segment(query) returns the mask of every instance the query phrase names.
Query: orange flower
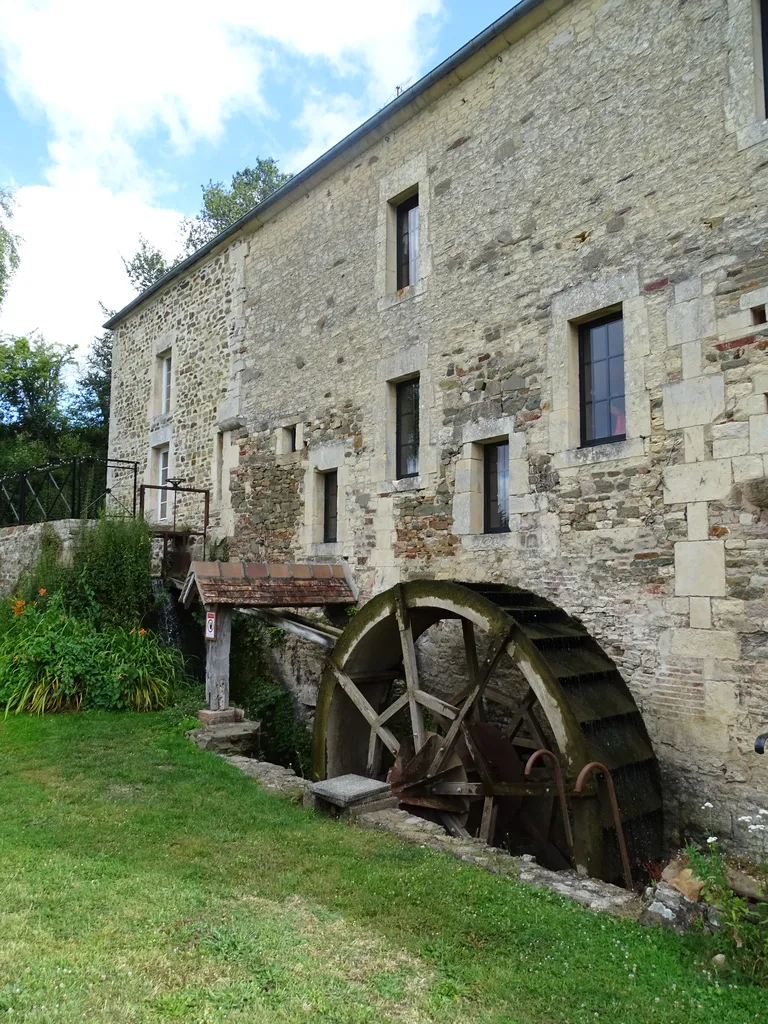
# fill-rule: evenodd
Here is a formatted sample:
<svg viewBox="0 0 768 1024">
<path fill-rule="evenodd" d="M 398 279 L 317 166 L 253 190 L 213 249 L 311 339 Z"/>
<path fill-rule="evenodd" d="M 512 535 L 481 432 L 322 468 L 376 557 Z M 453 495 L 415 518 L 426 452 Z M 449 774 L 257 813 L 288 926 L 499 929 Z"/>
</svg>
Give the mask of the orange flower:
<svg viewBox="0 0 768 1024">
<path fill-rule="evenodd" d="M 23 613 L 25 606 L 25 602 L 21 599 L 17 599 L 13 606 L 13 613 L 15 616 L 19 616 Z"/>
<path fill-rule="evenodd" d="M 43 596 L 47 593 L 47 589 L 45 588 L 40 588 L 38 592 L 39 596 Z"/>
<path fill-rule="evenodd" d="M 146 634 L 147 630 L 142 628 L 138 630 L 139 636 L 143 636 Z"/>
</svg>

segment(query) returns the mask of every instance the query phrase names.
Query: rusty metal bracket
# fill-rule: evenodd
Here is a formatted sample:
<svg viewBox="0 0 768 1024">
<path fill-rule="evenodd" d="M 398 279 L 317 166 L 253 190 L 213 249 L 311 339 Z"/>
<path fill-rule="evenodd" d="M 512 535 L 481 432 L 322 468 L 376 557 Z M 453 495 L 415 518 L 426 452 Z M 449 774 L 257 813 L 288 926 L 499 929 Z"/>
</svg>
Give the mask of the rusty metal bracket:
<svg viewBox="0 0 768 1024">
<path fill-rule="evenodd" d="M 610 803 L 618 840 L 624 875 L 626 888 L 632 891 L 633 885 L 630 863 L 613 780 L 610 770 L 601 762 L 593 761 L 584 766 L 578 776 L 575 787 L 575 793 L 580 794 L 586 779 L 592 772 L 599 772 L 604 775 L 609 794 Z"/>
<path fill-rule="evenodd" d="M 551 767 L 554 775 L 569 853 L 572 863 L 575 861 L 574 842 L 562 770 L 556 755 L 550 750 L 542 748 L 536 751 L 529 757 L 524 770 L 524 776 L 528 778 L 536 762 L 541 759 L 547 760 Z"/>
</svg>

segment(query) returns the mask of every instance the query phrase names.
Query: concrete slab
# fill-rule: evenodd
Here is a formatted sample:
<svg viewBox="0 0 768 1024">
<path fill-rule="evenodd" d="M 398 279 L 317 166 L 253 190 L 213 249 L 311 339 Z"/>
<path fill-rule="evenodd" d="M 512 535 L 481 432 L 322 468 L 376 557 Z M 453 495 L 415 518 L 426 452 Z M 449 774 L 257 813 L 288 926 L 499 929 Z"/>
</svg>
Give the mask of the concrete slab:
<svg viewBox="0 0 768 1024">
<path fill-rule="evenodd" d="M 390 787 L 388 783 L 353 774 L 348 774 L 334 778 L 314 783 L 311 787 L 311 791 L 315 797 L 340 808 L 347 808 L 365 801 L 381 798 L 390 793 Z"/>
<path fill-rule="evenodd" d="M 228 708 L 218 710 L 202 709 L 197 712 L 197 718 L 204 726 L 240 722 L 244 721 L 244 712 L 238 708 Z"/>
</svg>

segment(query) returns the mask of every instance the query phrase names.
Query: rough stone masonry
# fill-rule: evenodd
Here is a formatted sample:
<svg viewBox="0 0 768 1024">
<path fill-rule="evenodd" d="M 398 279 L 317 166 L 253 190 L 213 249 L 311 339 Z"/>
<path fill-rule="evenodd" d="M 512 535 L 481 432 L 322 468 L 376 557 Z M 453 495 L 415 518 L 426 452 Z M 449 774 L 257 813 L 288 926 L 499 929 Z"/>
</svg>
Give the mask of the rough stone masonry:
<svg viewBox="0 0 768 1024">
<path fill-rule="evenodd" d="M 514 583 L 544 596 L 580 619 L 615 661 L 642 710 L 663 768 L 669 840 L 691 830 L 717 835 L 742 850 L 762 848 L 760 833 L 746 833 L 736 819 L 768 803 L 768 763 L 752 753 L 753 737 L 768 725 L 768 247 L 768 139 L 759 48 L 759 5 L 750 0 L 527 0 L 504 25 L 447 70 L 414 87 L 234 229 L 111 320 L 115 333 L 110 457 L 139 460 L 147 483 L 156 483 L 166 447 L 170 477 L 211 490 L 214 531 L 237 559 L 347 559 L 365 599 L 401 580 L 427 578 Z M 624 322 L 625 440 L 585 447 L 580 444 L 579 324 L 618 311 Z M 483 533 L 483 443 L 509 439 L 509 532 Z M 396 479 L 394 385 L 419 375 L 419 474 Z M 418 281 L 397 291 L 394 274 L 396 203 L 419 191 Z M 338 534 L 335 543 L 323 543 L 323 472 L 338 472 Z M 161 359 L 172 355 L 170 409 L 162 414 Z M 197 509 L 180 504 L 179 518 L 192 524 Z"/>
</svg>

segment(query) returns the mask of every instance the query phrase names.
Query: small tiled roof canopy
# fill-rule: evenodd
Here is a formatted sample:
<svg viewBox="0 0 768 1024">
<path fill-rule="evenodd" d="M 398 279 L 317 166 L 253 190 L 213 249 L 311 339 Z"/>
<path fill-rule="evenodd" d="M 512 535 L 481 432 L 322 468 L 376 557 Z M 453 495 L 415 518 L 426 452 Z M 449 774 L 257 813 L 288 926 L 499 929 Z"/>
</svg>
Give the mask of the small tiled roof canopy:
<svg viewBox="0 0 768 1024">
<path fill-rule="evenodd" d="M 312 564 L 250 562 L 217 562 L 192 562 L 179 598 L 187 607 L 199 597 L 205 607 L 218 604 L 246 607 L 307 607 L 331 604 L 353 604 L 356 599 L 356 592 L 344 565 L 319 563 Z"/>
</svg>

